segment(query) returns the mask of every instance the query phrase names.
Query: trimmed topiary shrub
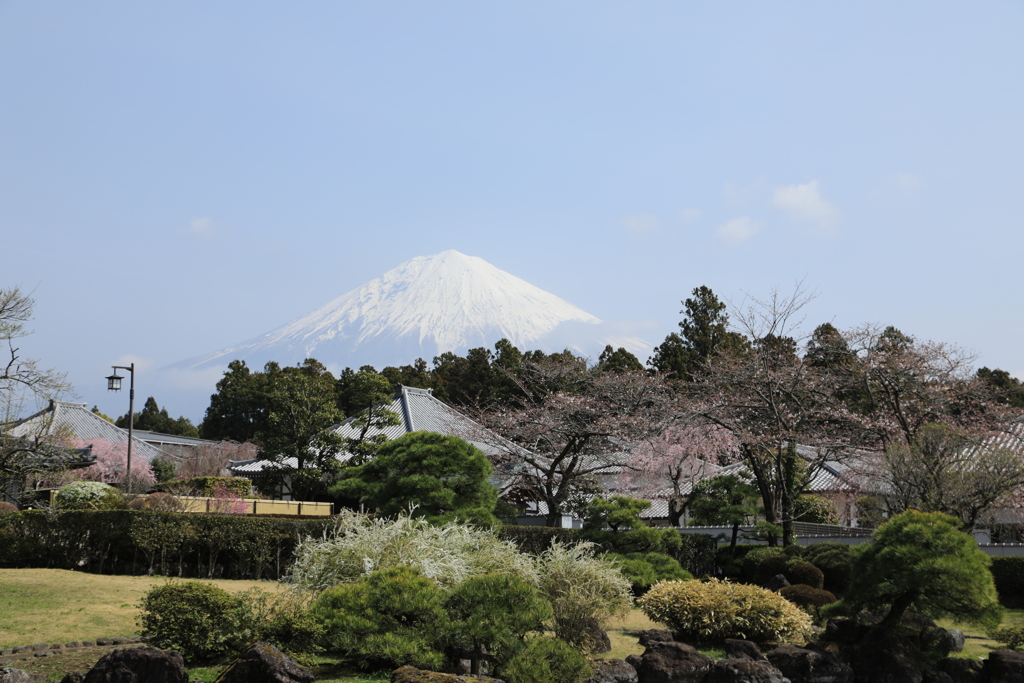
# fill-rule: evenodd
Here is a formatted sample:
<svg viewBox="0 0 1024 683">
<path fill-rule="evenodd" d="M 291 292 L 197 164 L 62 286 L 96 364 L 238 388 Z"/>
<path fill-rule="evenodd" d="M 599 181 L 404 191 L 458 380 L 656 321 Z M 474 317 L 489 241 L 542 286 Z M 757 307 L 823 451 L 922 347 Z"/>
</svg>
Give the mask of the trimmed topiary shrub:
<svg viewBox="0 0 1024 683">
<path fill-rule="evenodd" d="M 592 668 L 584 656 L 561 640 L 545 637 L 538 637 L 529 640 L 525 648 L 503 666 L 498 669 L 497 674 L 503 679 L 517 683 L 579 683 L 591 676 Z"/>
<path fill-rule="evenodd" d="M 755 582 L 759 566 L 763 560 L 769 557 L 783 557 L 788 561 L 781 547 L 769 546 L 758 546 L 746 552 L 740 563 L 742 569 L 744 580 L 751 582 Z"/>
<path fill-rule="evenodd" d="M 172 582 L 154 588 L 147 592 L 140 603 L 141 614 L 139 618 L 143 638 L 150 644 L 161 648 L 179 650 L 187 663 L 207 661 L 235 650 L 239 644 L 235 641 L 235 612 L 239 603 L 226 591 L 213 585 L 195 581 L 185 582 Z"/>
<path fill-rule="evenodd" d="M 820 619 L 819 608 L 837 601 L 836 596 L 830 592 L 803 584 L 798 584 L 782 588 L 778 593 L 783 597 L 812 615 L 816 620 Z"/>
<path fill-rule="evenodd" d="M 833 593 L 842 594 L 847 588 L 851 579 L 852 563 L 851 546 L 845 544 L 829 542 L 810 545 L 806 547 L 803 556 L 804 560 L 814 565 L 822 571 L 824 580 L 823 587 Z"/>
<path fill-rule="evenodd" d="M 990 568 L 996 587 L 1000 603 L 1005 607 L 1016 609 L 1024 608 L 1024 557 L 993 557 Z"/>
<path fill-rule="evenodd" d="M 786 567 L 784 573 L 788 581 L 793 585 L 800 584 L 806 585 L 816 589 L 822 589 L 824 584 L 824 576 L 822 571 L 811 563 L 800 561 L 791 562 Z"/>
<path fill-rule="evenodd" d="M 789 558 L 781 554 L 779 555 L 771 555 L 763 558 L 758 564 L 751 578 L 751 582 L 757 585 L 762 585 L 766 583 L 775 576 L 781 574 L 785 575 L 790 564 Z"/>
<path fill-rule="evenodd" d="M 609 553 L 606 557 L 617 561 L 623 574 L 631 582 L 631 589 L 634 597 L 640 597 L 653 585 L 659 581 L 666 580 L 687 580 L 695 578 L 691 573 L 683 569 L 677 561 L 666 555 L 658 553 L 631 553 L 627 555 Z"/>
<path fill-rule="evenodd" d="M 60 510 L 109 510 L 127 507 L 119 491 L 111 485 L 100 482 L 88 481 L 78 481 L 64 486 L 57 492 L 54 503 L 56 508 Z"/>
<path fill-rule="evenodd" d="M 772 641 L 801 642 L 810 634 L 812 625 L 810 617 L 793 603 L 770 591 L 754 586 L 711 579 L 705 582 L 691 581 L 662 582 L 654 586 L 638 603 L 643 612 L 652 620 L 665 624 L 682 638 L 705 642 L 719 642 L 727 638 L 745 639 L 760 642 Z"/>
<path fill-rule="evenodd" d="M 11 503 L 4 501 L 0 501 L 0 513 L 11 512 L 18 512 L 17 506 Z"/>
<path fill-rule="evenodd" d="M 421 669 L 438 670 L 444 665 L 443 641 L 446 618 L 444 609 L 445 593 L 439 586 L 415 569 L 400 566 L 375 572 L 359 582 L 335 587 L 324 591 L 312 606 L 313 617 L 324 624 L 327 649 L 342 655 L 352 664 L 365 671 L 391 670 L 407 664 Z"/>
</svg>

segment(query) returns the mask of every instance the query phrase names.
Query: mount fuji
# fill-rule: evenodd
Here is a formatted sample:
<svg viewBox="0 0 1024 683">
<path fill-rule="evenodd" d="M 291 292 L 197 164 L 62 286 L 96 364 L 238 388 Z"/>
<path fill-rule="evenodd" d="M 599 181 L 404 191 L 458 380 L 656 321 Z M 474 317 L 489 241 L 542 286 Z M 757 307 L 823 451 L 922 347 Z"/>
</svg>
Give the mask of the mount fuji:
<svg viewBox="0 0 1024 683">
<path fill-rule="evenodd" d="M 331 368 L 409 364 L 420 356 L 428 361 L 445 350 L 460 353 L 478 346 L 492 347 L 500 338 L 507 338 L 520 349 L 540 349 L 550 353 L 567 348 L 594 358 L 608 344 L 624 347 L 643 359 L 653 346 L 638 337 L 616 335 L 613 329 L 592 315 L 558 297 L 497 268 L 482 259 L 449 250 L 436 255 L 413 258 L 360 287 L 337 298 L 318 309 L 264 335 L 212 353 L 176 363 L 171 368 L 204 369 L 227 365 L 230 360 L 241 359 L 257 368 L 270 359 L 287 365 L 312 356 Z"/>
</svg>

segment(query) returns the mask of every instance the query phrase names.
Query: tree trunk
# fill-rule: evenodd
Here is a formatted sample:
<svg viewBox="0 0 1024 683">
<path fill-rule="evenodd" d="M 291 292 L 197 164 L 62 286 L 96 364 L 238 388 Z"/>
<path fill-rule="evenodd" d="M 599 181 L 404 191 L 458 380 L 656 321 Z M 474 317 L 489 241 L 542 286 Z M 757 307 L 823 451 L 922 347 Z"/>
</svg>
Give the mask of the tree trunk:
<svg viewBox="0 0 1024 683">
<path fill-rule="evenodd" d="M 916 591 L 902 595 L 894 601 L 889 612 L 880 624 L 884 628 L 892 628 L 899 624 L 900 620 L 905 612 L 917 597 Z"/>
<path fill-rule="evenodd" d="M 732 531 L 731 541 L 730 548 L 730 553 L 731 557 L 735 558 L 739 526 L 739 523 L 734 523 Z"/>
</svg>

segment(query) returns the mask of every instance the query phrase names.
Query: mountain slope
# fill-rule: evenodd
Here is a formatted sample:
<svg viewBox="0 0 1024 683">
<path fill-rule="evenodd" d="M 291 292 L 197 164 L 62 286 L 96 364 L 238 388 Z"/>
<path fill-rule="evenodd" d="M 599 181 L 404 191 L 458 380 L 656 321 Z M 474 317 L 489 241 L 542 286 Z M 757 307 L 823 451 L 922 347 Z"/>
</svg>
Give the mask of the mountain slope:
<svg viewBox="0 0 1024 683">
<path fill-rule="evenodd" d="M 503 336 L 520 348 L 544 348 L 544 338 L 579 337 L 579 342 L 567 344 L 586 354 L 608 342 L 649 352 L 650 346 L 640 339 L 612 340 L 598 339 L 600 320 L 569 303 L 495 267 L 481 259 L 450 250 L 433 256 L 417 257 L 312 312 L 262 336 L 207 355 L 178 363 L 177 367 L 200 368 L 224 365 L 237 357 L 256 365 L 271 359 L 287 365 L 312 356 L 330 366 L 394 365 L 411 363 L 417 356 L 429 360 L 443 351 L 461 352 L 477 346 L 491 346 Z"/>
</svg>

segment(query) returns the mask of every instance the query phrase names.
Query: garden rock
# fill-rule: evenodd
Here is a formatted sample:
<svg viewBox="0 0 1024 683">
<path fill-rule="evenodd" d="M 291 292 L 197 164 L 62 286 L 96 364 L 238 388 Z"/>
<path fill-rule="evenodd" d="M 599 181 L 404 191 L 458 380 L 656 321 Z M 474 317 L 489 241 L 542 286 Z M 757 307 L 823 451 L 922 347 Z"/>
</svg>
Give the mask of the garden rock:
<svg viewBox="0 0 1024 683">
<path fill-rule="evenodd" d="M 181 654 L 176 651 L 166 651 L 150 647 L 115 650 L 103 656 L 84 677 L 83 683 L 189 683 Z"/>
<path fill-rule="evenodd" d="M 226 668 L 217 679 L 217 683 L 312 683 L 315 679 L 311 671 L 304 667 L 269 643 L 258 642 L 245 651 Z"/>
<path fill-rule="evenodd" d="M 591 617 L 586 620 L 587 638 L 591 652 L 595 654 L 607 653 L 612 650 L 610 639 L 606 631 L 602 629 L 599 621 L 595 617 Z"/>
<path fill-rule="evenodd" d="M 767 653 L 768 661 L 794 683 L 853 683 L 854 675 L 850 665 L 830 653 L 789 645 L 782 645 Z"/>
<path fill-rule="evenodd" d="M 638 641 L 639 645 L 646 647 L 655 642 L 673 642 L 675 639 L 673 634 L 670 630 L 658 629 L 641 630 L 638 634 Z"/>
<path fill-rule="evenodd" d="M 982 680 L 988 683 L 1019 683 L 1024 682 L 1024 652 L 1006 649 L 1000 649 L 990 653 L 988 658 L 984 663 L 982 671 Z"/>
<path fill-rule="evenodd" d="M 876 628 L 869 631 L 860 643 L 859 654 L 852 662 L 856 683 L 923 683 L 923 672 L 930 670 L 929 662 L 914 643 L 890 630 L 881 628 Z"/>
<path fill-rule="evenodd" d="M 642 656 L 631 655 L 627 660 L 637 671 L 639 683 L 700 683 L 711 669 L 714 660 L 700 653 L 692 646 L 677 642 L 650 642 Z"/>
<path fill-rule="evenodd" d="M 84 674 L 77 672 L 70 672 L 61 679 L 60 683 L 83 683 L 84 679 Z"/>
<path fill-rule="evenodd" d="M 623 660 L 619 659 L 611 659 L 609 660 L 597 660 L 592 662 L 593 674 L 583 683 L 638 683 L 638 677 L 636 669 L 631 665 Z"/>
<path fill-rule="evenodd" d="M 856 645 L 866 633 L 868 629 L 854 620 L 846 618 L 836 618 L 827 620 L 824 636 L 824 639 L 828 641 L 846 645 Z"/>
<path fill-rule="evenodd" d="M 723 643 L 723 648 L 726 654 L 727 658 L 736 659 L 746 659 L 758 661 L 764 661 L 764 657 L 761 652 L 757 644 L 751 641 L 738 639 L 725 639 Z"/>
<path fill-rule="evenodd" d="M 921 649 L 926 652 L 936 652 L 944 657 L 963 650 L 965 639 L 963 632 L 956 629 L 946 629 L 937 627 L 926 627 L 920 631 L 919 640 Z"/>
<path fill-rule="evenodd" d="M 924 673 L 922 683 L 952 683 L 952 680 L 949 675 L 943 672 L 933 671 Z"/>
<path fill-rule="evenodd" d="M 766 582 L 762 587 L 773 592 L 792 585 L 790 583 L 783 574 L 777 574 Z"/>
<path fill-rule="evenodd" d="M 11 667 L 0 667 L 0 683 L 32 683 L 32 678 L 26 671 Z"/>
<path fill-rule="evenodd" d="M 391 683 L 505 683 L 499 679 L 491 678 L 484 676 L 468 676 L 427 671 L 408 666 L 404 666 L 395 670 L 392 674 Z"/>
<path fill-rule="evenodd" d="M 981 674 L 983 666 L 983 662 L 977 659 L 955 658 L 946 658 L 938 661 L 937 668 L 939 671 L 948 675 L 952 683 L 978 683 L 981 679 Z"/>
<path fill-rule="evenodd" d="M 715 660 L 707 677 L 703 678 L 703 683 L 792 683 L 779 670 L 766 661 L 757 661 L 749 659 L 734 659 Z"/>
</svg>

